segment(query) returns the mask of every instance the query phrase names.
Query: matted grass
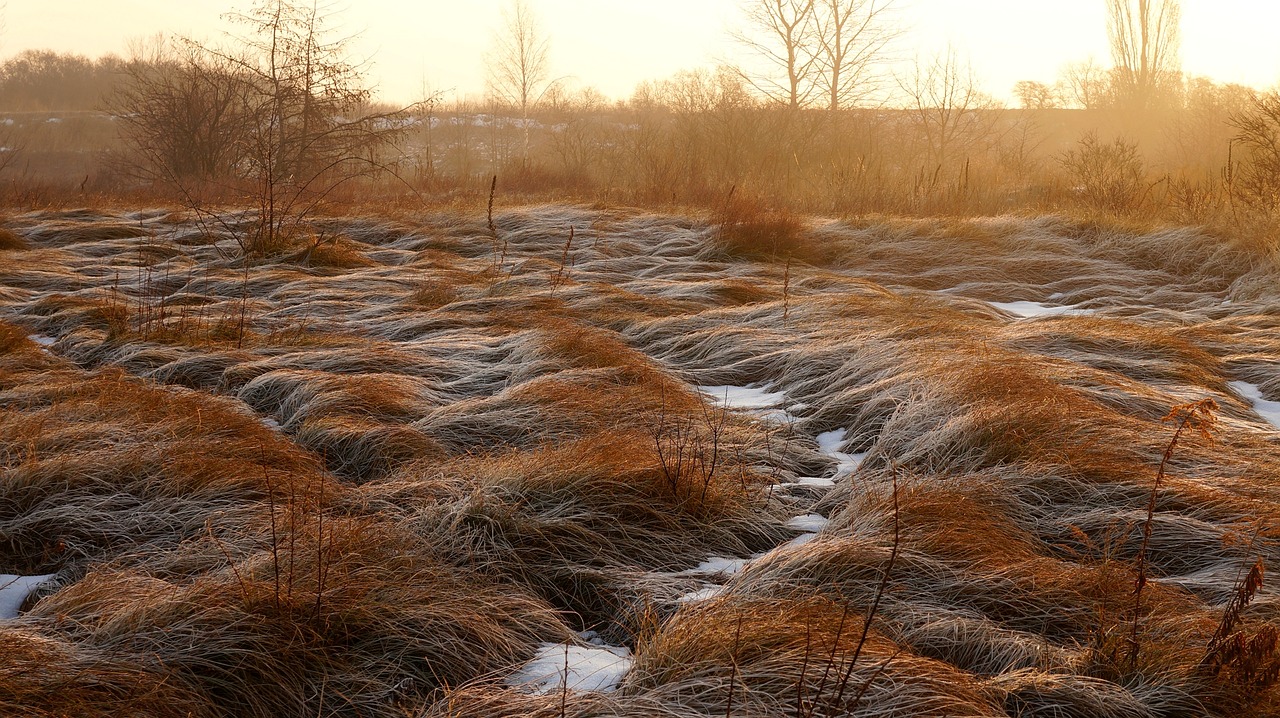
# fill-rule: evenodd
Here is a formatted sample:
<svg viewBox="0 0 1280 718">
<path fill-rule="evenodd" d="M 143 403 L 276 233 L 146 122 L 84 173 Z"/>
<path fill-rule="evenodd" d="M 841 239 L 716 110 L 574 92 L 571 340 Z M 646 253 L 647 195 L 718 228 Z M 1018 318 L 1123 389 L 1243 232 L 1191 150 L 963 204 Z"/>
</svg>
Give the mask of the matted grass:
<svg viewBox="0 0 1280 718">
<path fill-rule="evenodd" d="M 277 249 L 245 259 L 230 232 L 207 233 L 177 213 L 33 212 L 7 222 L 29 245 L 0 266 L 0 574 L 54 574 L 1 630 L 12 659 L 0 668 L 0 709 L 37 715 L 257 716 L 1040 715 L 1276 715 L 1278 596 L 1269 580 L 1242 582 L 1256 561 L 1280 562 L 1277 432 L 1258 411 L 1280 398 L 1276 273 L 1201 232 L 1056 217 L 833 222 L 747 211 L 709 221 L 601 208 L 548 206 L 499 211 L 493 225 L 469 209 L 396 220 L 324 217 Z M 532 695 L 507 680 L 547 643 L 629 647 L 636 661 L 617 692 Z M 1214 433 L 1176 432 L 1169 409 L 1211 397 L 1217 405 Z M 772 398 L 773 406 L 726 410 L 696 387 L 730 385 Z"/>
</svg>

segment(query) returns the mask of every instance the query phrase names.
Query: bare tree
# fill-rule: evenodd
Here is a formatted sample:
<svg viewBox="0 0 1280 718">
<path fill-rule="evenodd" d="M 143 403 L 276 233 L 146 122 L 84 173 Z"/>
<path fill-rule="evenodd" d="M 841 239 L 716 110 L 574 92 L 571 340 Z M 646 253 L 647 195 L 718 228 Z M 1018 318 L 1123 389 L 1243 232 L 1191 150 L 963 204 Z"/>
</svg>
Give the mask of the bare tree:
<svg viewBox="0 0 1280 718">
<path fill-rule="evenodd" d="M 1036 110 L 1055 108 L 1059 106 L 1059 98 L 1055 89 L 1041 82 L 1026 80 L 1015 83 L 1014 93 L 1018 98 L 1023 109 Z"/>
<path fill-rule="evenodd" d="M 1181 8 L 1179 0 L 1107 0 L 1108 35 L 1115 67 L 1115 84 L 1120 100 L 1134 110 L 1147 109 L 1157 96 L 1158 91 L 1176 79 L 1179 73 L 1179 52 Z"/>
<path fill-rule="evenodd" d="M 492 97 L 519 110 L 524 130 L 524 144 L 523 161 L 528 162 L 530 139 L 529 123 L 531 114 L 554 82 L 550 79 L 549 62 L 550 39 L 542 31 L 538 19 L 526 0 L 515 0 L 503 13 L 503 26 L 494 39 L 494 47 L 487 58 L 489 91 Z"/>
<path fill-rule="evenodd" d="M 818 86 L 823 92 L 828 110 L 835 111 L 859 104 L 879 89 L 881 77 L 874 71 L 884 57 L 886 47 L 899 33 L 887 23 L 886 13 L 891 9 L 893 0 L 818 0 L 815 9 L 816 38 L 819 48 Z"/>
<path fill-rule="evenodd" d="M 1084 109 L 1091 110 L 1099 109 L 1109 101 L 1111 96 L 1111 80 L 1105 70 L 1097 65 L 1093 59 L 1082 62 L 1072 63 L 1063 68 L 1061 78 L 1058 83 L 1060 87 L 1059 94 L 1067 104 Z"/>
<path fill-rule="evenodd" d="M 962 65 L 955 51 L 949 47 L 945 53 L 935 56 L 925 64 L 917 61 L 914 71 L 908 78 L 899 78 L 898 83 L 907 98 L 908 109 L 916 129 L 926 144 L 927 162 L 937 166 L 945 166 L 955 153 L 969 150 L 979 141 L 989 137 L 994 127 L 990 111 L 996 105 L 979 87 L 971 66 Z"/>
<path fill-rule="evenodd" d="M 238 65 L 191 42 L 158 40 L 152 45 L 135 44 L 123 71 L 129 80 L 108 99 L 108 106 L 118 119 L 126 142 L 133 152 L 133 167 L 142 177 L 180 186 L 184 194 L 198 194 L 201 184 L 228 177 L 242 157 L 243 141 L 250 128 L 250 118 L 245 110 L 253 87 Z"/>
<path fill-rule="evenodd" d="M 816 80 L 822 59 L 817 40 L 816 0 L 749 0 L 744 8 L 748 28 L 732 33 L 735 39 L 760 58 L 761 64 L 759 71 L 742 71 L 743 78 L 760 93 L 770 100 L 796 109 L 809 103 L 818 88 Z"/>
<path fill-rule="evenodd" d="M 187 55 L 160 68 L 160 72 L 139 71 L 136 84 L 116 104 L 134 114 L 125 125 L 133 141 L 158 175 L 181 192 L 192 209 L 230 230 L 235 228 L 214 212 L 204 212 L 205 200 L 189 180 L 216 177 L 220 193 L 238 195 L 253 207 L 252 232 L 234 232 L 245 253 L 267 253 L 287 248 L 299 227 L 339 186 L 386 169 L 379 153 L 405 130 L 404 112 L 372 113 L 360 68 L 347 60 L 349 38 L 334 38 L 332 12 L 313 0 L 260 0 L 247 14 L 231 16 L 248 30 L 233 40 L 232 49 L 214 49 L 186 40 Z"/>
</svg>

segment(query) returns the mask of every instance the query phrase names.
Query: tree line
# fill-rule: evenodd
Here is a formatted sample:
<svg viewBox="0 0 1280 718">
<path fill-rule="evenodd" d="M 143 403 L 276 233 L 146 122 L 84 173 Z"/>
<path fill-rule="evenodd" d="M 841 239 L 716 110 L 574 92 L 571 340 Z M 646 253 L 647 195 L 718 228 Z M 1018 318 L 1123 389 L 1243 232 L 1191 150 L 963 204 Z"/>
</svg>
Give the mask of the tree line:
<svg viewBox="0 0 1280 718">
<path fill-rule="evenodd" d="M 485 99 L 449 101 L 435 94 L 405 108 L 377 107 L 338 27 L 339 17 L 318 6 L 286 0 L 261 0 L 234 18 L 239 31 L 218 46 L 182 39 L 136 47 L 130 58 L 87 59 L 45 52 L 26 52 L 0 66 L 0 95 L 7 109 L 106 109 L 116 116 L 125 144 L 119 155 L 133 180 L 169 188 L 195 207 L 236 198 L 263 217 L 255 242 L 267 244 L 344 187 L 376 185 L 382 191 L 434 194 L 487 187 L 495 174 L 505 189 L 649 202 L 714 203 L 733 192 L 773 205 L 820 212 L 997 212 L 1019 207 L 1082 206 L 1112 212 L 1166 211 L 1192 222 L 1246 205 L 1274 212 L 1280 173 L 1280 102 L 1275 94 L 1183 76 L 1178 63 L 1180 8 L 1177 0 L 1105 0 L 1113 65 L 1070 64 L 1055 84 L 1023 81 L 1014 88 L 1019 107 L 1005 107 L 986 94 L 962 55 L 950 47 L 895 72 L 889 65 L 899 33 L 891 0 L 745 0 L 738 40 L 748 52 L 742 65 L 688 71 L 641 84 L 631 97 L 617 102 L 552 77 L 551 39 L 526 1 L 515 0 L 506 9 L 487 56 L 488 85 Z"/>
</svg>

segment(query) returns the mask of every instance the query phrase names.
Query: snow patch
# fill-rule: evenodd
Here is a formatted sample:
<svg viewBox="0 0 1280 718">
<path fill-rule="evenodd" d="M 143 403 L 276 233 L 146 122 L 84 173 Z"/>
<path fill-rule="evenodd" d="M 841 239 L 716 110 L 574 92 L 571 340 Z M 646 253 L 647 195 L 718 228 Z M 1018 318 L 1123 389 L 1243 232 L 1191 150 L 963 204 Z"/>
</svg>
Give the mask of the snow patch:
<svg viewBox="0 0 1280 718">
<path fill-rule="evenodd" d="M 21 607 L 30 595 L 42 585 L 53 578 L 55 574 L 24 576 L 8 574 L 0 574 L 0 619 L 11 619 L 19 617 Z"/>
<path fill-rule="evenodd" d="M 767 421 L 782 424 L 793 424 L 797 422 L 797 418 L 788 411 L 781 409 L 768 409 L 764 410 L 756 410 L 751 412 L 761 419 Z"/>
<path fill-rule="evenodd" d="M 1258 385 L 1242 381 L 1231 381 L 1227 385 L 1237 393 L 1251 402 L 1254 411 L 1274 427 L 1280 430 L 1280 402 L 1272 401 L 1265 399 Z"/>
<path fill-rule="evenodd" d="M 698 386 L 699 391 L 703 392 L 726 408 L 743 409 L 771 409 L 776 407 L 784 401 L 786 397 L 785 392 L 769 392 L 766 388 L 750 386 L 718 385 L 714 386 Z"/>
<path fill-rule="evenodd" d="M 847 429 L 841 428 L 836 430 L 820 433 L 815 438 L 820 451 L 829 456 L 833 456 L 839 454 L 844 442 Z"/>
<path fill-rule="evenodd" d="M 703 573 L 726 574 L 731 575 L 736 573 L 742 569 L 749 561 L 749 559 L 730 557 L 713 556 L 686 573 Z"/>
<path fill-rule="evenodd" d="M 833 478 L 815 477 L 798 477 L 795 481 L 789 483 L 786 485 L 796 485 L 817 487 L 826 488 L 830 488 L 835 486 L 835 481 Z"/>
<path fill-rule="evenodd" d="M 793 539 L 782 545 L 783 548 L 795 548 L 805 545 L 818 537 L 819 533 L 803 533 Z"/>
<path fill-rule="evenodd" d="M 834 478 L 840 478 L 850 475 L 856 471 L 867 456 L 867 452 L 862 452 L 855 454 L 850 454 L 840 451 L 845 441 L 847 429 L 843 428 L 821 433 L 815 437 L 820 451 L 837 462 L 837 470 Z"/>
<path fill-rule="evenodd" d="M 548 643 L 541 645 L 535 657 L 520 670 L 506 680 L 509 685 L 524 687 L 534 693 L 545 694 L 566 689 L 576 691 L 610 692 L 616 689 L 632 665 L 631 651 L 624 647 L 613 647 L 600 644 L 587 646 Z"/>
<path fill-rule="evenodd" d="M 701 601 L 711 599 L 718 595 L 724 590 L 724 586 L 714 585 L 710 585 L 698 590 L 680 596 L 677 601 L 683 603 Z"/>
<path fill-rule="evenodd" d="M 270 429 L 278 432 L 282 430 L 282 426 L 274 418 L 266 417 L 261 419 L 261 423 Z"/>
<path fill-rule="evenodd" d="M 1092 310 L 1080 309 L 1072 305 L 1051 305 L 1030 301 L 1017 301 L 1013 302 L 988 302 L 991 306 L 1019 317 L 1026 318 L 1044 316 L 1075 315 L 1086 315 L 1091 314 Z"/>
<path fill-rule="evenodd" d="M 828 525 L 829 521 L 827 518 L 817 514 L 806 514 L 793 517 L 786 522 L 785 526 L 789 528 L 809 533 L 816 533 L 821 531 Z"/>
</svg>

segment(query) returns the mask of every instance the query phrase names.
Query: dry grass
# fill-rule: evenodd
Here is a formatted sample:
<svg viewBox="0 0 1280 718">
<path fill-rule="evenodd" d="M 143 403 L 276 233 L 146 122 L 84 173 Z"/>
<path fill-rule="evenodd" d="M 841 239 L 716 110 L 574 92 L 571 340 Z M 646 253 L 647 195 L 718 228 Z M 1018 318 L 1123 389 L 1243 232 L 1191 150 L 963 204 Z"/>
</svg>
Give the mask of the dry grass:
<svg viewBox="0 0 1280 718">
<path fill-rule="evenodd" d="M 14 659 L 0 670 L 0 707 L 36 715 L 630 716 L 821 715 L 1276 715 L 1268 639 L 1280 624 L 1275 589 L 1264 579 L 1239 600 L 1248 566 L 1280 561 L 1274 527 L 1254 522 L 1280 512 L 1276 435 L 1229 382 L 1246 380 L 1280 401 L 1274 271 L 1196 231 L 1062 217 L 816 222 L 741 206 L 712 221 L 566 205 L 496 211 L 494 244 L 481 203 L 397 220 L 320 218 L 290 245 L 244 259 L 232 231 L 207 232 L 174 213 L 82 211 L 18 214 L 8 224 L 32 246 L 0 269 L 0 573 L 57 573 L 4 631 Z M 543 642 L 575 641 L 583 629 L 635 650 L 636 664 L 617 693 L 532 696 L 502 683 Z M 696 385 L 749 385 L 786 395 L 771 415 L 717 409 Z M 1167 459 L 1169 408 L 1209 397 L 1219 406 L 1213 440 L 1186 432 Z M 836 466 L 814 438 L 841 429 L 840 452 L 866 452 L 859 470 L 822 486 Z M 1093 312 L 1023 319 L 990 304 L 1020 300 Z M 829 519 L 821 533 L 798 540 L 786 520 L 811 513 Z M 736 573 L 717 574 L 710 557 L 752 559 Z"/>
<path fill-rule="evenodd" d="M 0 252 L 14 252 L 28 249 L 31 245 L 20 235 L 8 228 L 0 227 Z"/>
</svg>

